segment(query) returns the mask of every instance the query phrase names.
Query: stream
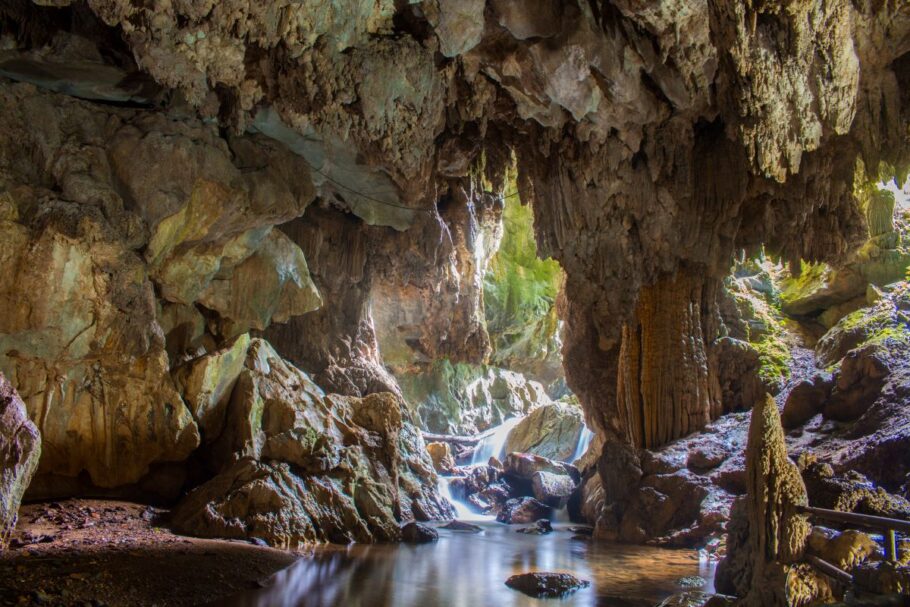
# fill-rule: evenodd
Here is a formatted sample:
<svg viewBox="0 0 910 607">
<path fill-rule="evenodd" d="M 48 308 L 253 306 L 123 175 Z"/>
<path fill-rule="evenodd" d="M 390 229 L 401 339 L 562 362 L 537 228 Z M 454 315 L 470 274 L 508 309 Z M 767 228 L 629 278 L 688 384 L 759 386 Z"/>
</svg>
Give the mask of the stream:
<svg viewBox="0 0 910 607">
<path fill-rule="evenodd" d="M 440 477 L 440 492 L 455 506 L 458 520 L 470 521 L 482 527 L 478 534 L 443 529 L 436 523 L 439 541 L 431 544 L 320 545 L 287 569 L 277 574 L 268 586 L 216 604 L 233 607 L 417 606 L 472 607 L 491 604 L 498 607 L 543 605 L 592 606 L 651 606 L 681 590 L 679 579 L 697 575 L 705 580 L 702 591 L 713 592 L 714 563 L 699 560 L 697 551 L 602 543 L 574 534 L 564 509 L 553 512 L 554 532 L 543 536 L 516 533 L 520 526 L 497 523 L 493 516 L 472 512 L 466 504 L 454 499 L 448 486 L 454 477 Z M 561 600 L 534 599 L 509 588 L 503 583 L 511 575 L 531 571 L 566 572 L 591 582 L 591 586 Z M 508 433 L 521 419 L 516 417 L 489 431 L 478 446 L 472 463 L 484 463 L 492 456 L 501 457 Z M 579 458 L 589 446 L 593 433 L 583 428 L 572 460 Z"/>
<path fill-rule="evenodd" d="M 563 605 L 568 606 L 622 606 L 655 605 L 664 598 L 681 590 L 677 580 L 687 576 L 700 576 L 706 580 L 705 591 L 713 592 L 714 563 L 699 562 L 696 551 L 611 544 L 576 538 L 566 525 L 556 525 L 553 533 L 541 537 L 517 533 L 515 526 L 487 522 L 479 524 L 484 531 L 476 534 L 438 529 L 440 537 L 437 543 L 420 545 L 396 544 L 334 546 L 328 545 L 314 548 L 312 553 L 276 575 L 271 585 L 216 604 L 231 607 L 317 607 L 339 606 L 450 607 Z M 567 572 L 591 582 L 591 586 L 561 600 L 534 599 L 509 588 L 503 583 L 510 575 L 534 570 Z"/>
</svg>

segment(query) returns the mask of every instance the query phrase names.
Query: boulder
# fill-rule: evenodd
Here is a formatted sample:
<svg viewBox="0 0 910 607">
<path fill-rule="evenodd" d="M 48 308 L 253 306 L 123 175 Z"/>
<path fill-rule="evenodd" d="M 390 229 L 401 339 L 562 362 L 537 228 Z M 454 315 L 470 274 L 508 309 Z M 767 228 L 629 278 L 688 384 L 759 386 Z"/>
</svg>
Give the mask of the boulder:
<svg viewBox="0 0 910 607">
<path fill-rule="evenodd" d="M 447 474 L 452 474 L 456 466 L 450 443 L 432 442 L 427 444 L 427 450 L 433 463 L 435 469 L 438 473 Z"/>
<path fill-rule="evenodd" d="M 825 375 L 817 374 L 810 379 L 800 381 L 791 391 L 785 403 L 781 418 L 784 428 L 789 430 L 803 425 L 816 415 L 821 413 L 833 387 L 833 381 Z"/>
<path fill-rule="evenodd" d="M 886 492 L 883 488 L 877 487 L 866 477 L 852 470 L 842 475 L 836 475 L 832 465 L 816 462 L 807 465 L 801 474 L 812 506 L 847 512 L 856 512 L 871 515 L 905 519 L 910 519 L 910 501 L 900 496 Z"/>
<path fill-rule="evenodd" d="M 254 339 L 249 341 L 232 388 L 221 381 L 184 383 L 188 390 L 195 385 L 222 386 L 219 390 L 195 390 L 191 394 L 211 394 L 190 402 L 221 402 L 217 408 L 196 409 L 207 412 L 202 427 L 221 429 L 214 439 L 207 439 L 200 455 L 219 474 L 190 493 L 174 510 L 174 525 L 180 531 L 206 537 L 258 537 L 275 546 L 291 547 L 310 542 L 392 541 L 400 538 L 399 520 L 451 518 L 455 513 L 437 491 L 437 477 L 419 431 L 411 422 L 398 397 L 386 392 L 361 398 L 326 395 L 305 374 L 282 359 L 265 340 Z M 190 364 L 191 369 L 212 369 L 222 353 L 215 353 L 208 364 L 200 360 Z M 213 378 L 225 376 L 214 372 Z"/>
<path fill-rule="evenodd" d="M 896 563 L 885 562 L 867 563 L 855 568 L 853 574 L 857 586 L 869 592 L 881 595 L 907 595 L 910 584 L 910 567 Z M 906 605 L 906 596 L 902 596 L 902 603 L 881 603 L 893 605 Z"/>
<path fill-rule="evenodd" d="M 577 468 L 571 465 L 531 454 L 517 453 L 509 453 L 504 464 L 504 474 L 508 477 L 530 481 L 536 472 L 547 472 L 560 475 L 568 475 L 576 483 L 580 482 L 581 476 Z"/>
<path fill-rule="evenodd" d="M 511 576 L 505 583 L 509 587 L 534 598 L 563 598 L 589 586 L 590 582 L 577 578 L 571 574 L 563 573 L 537 572 L 530 572 Z"/>
<path fill-rule="evenodd" d="M 537 408 L 524 418 L 509 432 L 505 444 L 505 453 L 528 453 L 559 461 L 571 461 L 575 455 L 584 427 L 584 420 L 582 412 L 578 407 L 561 403 L 551 403 Z"/>
<path fill-rule="evenodd" d="M 702 472 L 711 470 L 721 465 L 730 455 L 728 451 L 716 443 L 709 442 L 698 446 L 689 454 L 687 461 L 687 467 L 692 470 Z"/>
<path fill-rule="evenodd" d="M 890 373 L 889 348 L 878 344 L 870 344 L 850 351 L 842 359 L 840 368 L 834 377 L 835 384 L 829 399 L 825 402 L 823 410 L 825 417 L 839 421 L 852 421 L 863 415 L 879 396 Z"/>
<path fill-rule="evenodd" d="M 503 506 L 497 517 L 497 521 L 509 524 L 528 524 L 550 516 L 551 510 L 548 506 L 533 498 L 527 497 L 509 499 Z"/>
<path fill-rule="evenodd" d="M 457 499 L 462 500 L 466 500 L 473 495 L 480 493 L 495 483 L 500 479 L 501 473 L 496 469 L 490 466 L 481 464 L 465 468 L 457 469 L 456 472 L 464 472 L 463 476 L 453 478 L 450 484 L 453 496 Z"/>
<path fill-rule="evenodd" d="M 566 474 L 555 474 L 550 472 L 538 471 L 531 476 L 532 488 L 534 497 L 541 502 L 553 508 L 563 508 L 576 488 L 576 484 L 571 477 Z"/>
<path fill-rule="evenodd" d="M 28 418 L 25 405 L 6 378 L 0 373 L 0 552 L 6 548 L 11 532 L 16 523 L 19 506 L 23 496 L 37 468 L 41 450 L 41 438 L 35 426 Z"/>
<path fill-rule="evenodd" d="M 437 541 L 439 538 L 438 532 L 434 529 L 425 525 L 413 521 L 404 525 L 401 530 L 401 538 L 403 542 L 410 543 L 429 543 Z"/>
</svg>

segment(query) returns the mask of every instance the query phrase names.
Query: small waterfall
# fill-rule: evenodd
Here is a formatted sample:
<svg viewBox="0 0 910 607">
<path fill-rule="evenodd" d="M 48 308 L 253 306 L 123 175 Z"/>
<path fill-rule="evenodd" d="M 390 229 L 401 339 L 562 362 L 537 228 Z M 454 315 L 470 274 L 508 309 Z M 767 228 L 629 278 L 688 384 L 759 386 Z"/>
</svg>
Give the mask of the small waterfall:
<svg viewBox="0 0 910 607">
<path fill-rule="evenodd" d="M 583 457 L 587 450 L 595 434 L 584 425 L 580 434 L 578 442 L 575 452 L 568 462 L 572 463 Z"/>
<path fill-rule="evenodd" d="M 504 446 L 509 433 L 524 417 L 515 417 L 507 420 L 501 424 L 488 431 L 477 445 L 470 464 L 486 464 L 490 457 L 494 456 L 500 459 L 505 455 L 503 452 Z"/>
<path fill-rule="evenodd" d="M 462 521 L 491 521 L 495 519 L 495 516 L 480 514 L 473 511 L 464 503 L 455 499 L 452 495 L 450 485 L 452 480 L 460 477 L 449 477 L 439 476 L 439 491 L 441 495 L 451 503 L 455 510 L 457 520 Z"/>
</svg>

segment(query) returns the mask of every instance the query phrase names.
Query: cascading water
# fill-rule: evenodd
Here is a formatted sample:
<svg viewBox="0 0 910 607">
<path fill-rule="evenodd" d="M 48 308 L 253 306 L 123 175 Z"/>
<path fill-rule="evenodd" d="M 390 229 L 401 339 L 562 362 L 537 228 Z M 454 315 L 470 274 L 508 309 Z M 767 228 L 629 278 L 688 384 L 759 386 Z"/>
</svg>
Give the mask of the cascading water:
<svg viewBox="0 0 910 607">
<path fill-rule="evenodd" d="M 568 463 L 572 463 L 583 457 L 589 447 L 594 435 L 594 433 L 585 426 L 583 425 L 575 452 Z"/>
<path fill-rule="evenodd" d="M 470 464 L 486 464 L 491 457 L 496 457 L 502 459 L 504 455 L 503 451 L 508 436 L 510 432 L 524 417 L 515 417 L 507 420 L 501 424 L 488 431 L 482 438 L 476 447 Z"/>
<path fill-rule="evenodd" d="M 451 481 L 459 477 L 447 477 L 439 476 L 439 491 L 441 496 L 449 501 L 455 509 L 457 520 L 464 521 L 491 521 L 496 518 L 491 515 L 486 515 L 474 512 L 464 503 L 454 498 L 452 494 L 450 485 Z"/>
</svg>

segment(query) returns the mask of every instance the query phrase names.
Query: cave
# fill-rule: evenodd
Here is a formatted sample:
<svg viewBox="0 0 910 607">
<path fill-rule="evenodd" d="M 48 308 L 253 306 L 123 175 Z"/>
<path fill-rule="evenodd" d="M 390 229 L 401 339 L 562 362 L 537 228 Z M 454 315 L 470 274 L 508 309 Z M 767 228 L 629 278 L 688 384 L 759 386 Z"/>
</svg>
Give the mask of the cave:
<svg viewBox="0 0 910 607">
<path fill-rule="evenodd" d="M 0 606 L 378 605 L 784 606 L 910 604 L 910 4 L 904 0 L 258 0 L 0 0 Z"/>
</svg>

